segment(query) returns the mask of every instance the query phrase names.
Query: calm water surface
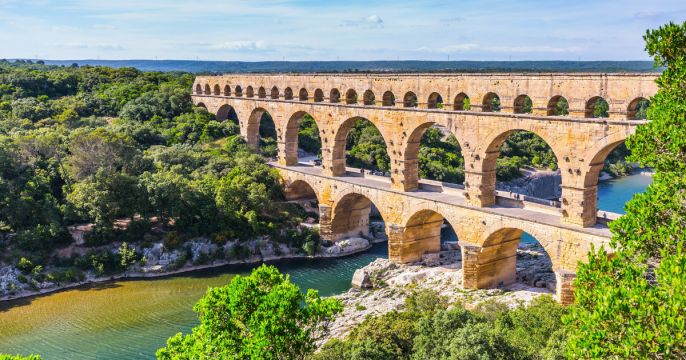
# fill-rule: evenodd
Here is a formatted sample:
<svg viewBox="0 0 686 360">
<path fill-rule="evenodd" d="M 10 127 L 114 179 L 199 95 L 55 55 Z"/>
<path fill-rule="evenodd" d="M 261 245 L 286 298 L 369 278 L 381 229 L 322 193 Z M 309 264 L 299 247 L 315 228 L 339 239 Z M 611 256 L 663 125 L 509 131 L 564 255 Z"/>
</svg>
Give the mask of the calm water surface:
<svg viewBox="0 0 686 360">
<path fill-rule="evenodd" d="M 156 349 L 164 345 L 166 339 L 177 332 L 187 332 L 198 323 L 191 306 L 205 293 L 208 286 L 224 285 L 235 275 L 249 273 L 251 266 L 232 266 L 186 275 L 154 280 L 122 281 L 60 292 L 55 294 L 29 299 L 0 303 L 0 353 L 40 354 L 46 359 L 152 359 Z M 387 257 L 387 244 L 377 244 L 369 252 L 340 259 L 297 260 L 276 263 L 280 270 L 289 274 L 292 280 L 302 288 L 317 288 L 323 296 L 341 293 L 348 289 L 354 271 L 379 257 Z M 635 193 L 643 191 L 652 180 L 649 176 L 636 175 L 601 183 L 599 187 L 599 208 L 614 212 L 623 212 L 624 203 Z"/>
</svg>

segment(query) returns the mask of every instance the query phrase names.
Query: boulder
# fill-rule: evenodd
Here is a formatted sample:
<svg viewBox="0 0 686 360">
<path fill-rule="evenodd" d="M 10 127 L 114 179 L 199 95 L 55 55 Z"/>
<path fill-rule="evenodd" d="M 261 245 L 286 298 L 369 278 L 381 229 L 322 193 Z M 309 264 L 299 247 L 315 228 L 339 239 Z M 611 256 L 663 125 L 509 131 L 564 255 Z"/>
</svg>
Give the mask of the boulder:
<svg viewBox="0 0 686 360">
<path fill-rule="evenodd" d="M 355 271 L 355 272 L 352 279 L 352 285 L 353 287 L 364 288 L 371 288 L 372 286 L 371 278 L 369 273 L 364 269 L 359 269 Z"/>
<path fill-rule="evenodd" d="M 441 265 L 440 264 L 441 262 L 440 253 L 430 253 L 422 255 L 422 263 L 426 266 L 431 266 L 429 267 Z"/>
</svg>

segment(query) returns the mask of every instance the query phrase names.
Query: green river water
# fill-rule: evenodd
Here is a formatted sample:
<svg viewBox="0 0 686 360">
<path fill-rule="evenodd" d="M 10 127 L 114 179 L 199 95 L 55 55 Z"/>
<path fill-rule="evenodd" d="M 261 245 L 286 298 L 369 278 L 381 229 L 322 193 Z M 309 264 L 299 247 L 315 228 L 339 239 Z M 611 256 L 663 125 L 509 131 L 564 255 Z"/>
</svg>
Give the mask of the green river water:
<svg viewBox="0 0 686 360">
<path fill-rule="evenodd" d="M 49 295 L 0 303 L 0 353 L 40 354 L 45 359 L 152 359 L 156 349 L 164 345 L 166 339 L 177 332 L 187 332 L 198 323 L 191 306 L 205 293 L 208 286 L 225 285 L 235 274 L 244 274 L 250 271 L 251 266 L 228 266 L 220 268 L 200 271 L 189 274 L 151 280 L 118 281 L 59 292 Z M 274 263 L 280 270 L 289 274 L 292 280 L 302 288 L 318 289 L 321 295 L 333 295 L 347 291 L 354 271 L 379 257 L 387 257 L 386 243 L 376 245 L 365 253 L 337 259 L 291 260 Z M 643 191 L 650 182 L 650 176 L 636 175 L 601 183 L 599 188 L 600 208 L 608 211 L 621 212 L 624 204 L 634 193 Z"/>
</svg>

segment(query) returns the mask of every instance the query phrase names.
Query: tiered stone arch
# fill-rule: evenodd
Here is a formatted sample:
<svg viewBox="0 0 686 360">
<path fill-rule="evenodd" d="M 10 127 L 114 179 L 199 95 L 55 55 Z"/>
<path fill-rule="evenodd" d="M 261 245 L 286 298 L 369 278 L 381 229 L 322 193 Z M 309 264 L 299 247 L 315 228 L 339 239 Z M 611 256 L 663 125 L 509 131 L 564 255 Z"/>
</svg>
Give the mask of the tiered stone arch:
<svg viewBox="0 0 686 360">
<path fill-rule="evenodd" d="M 563 149 L 566 144 L 562 144 L 558 139 L 551 136 L 543 125 L 541 128 L 517 126 L 517 124 L 511 124 L 514 126 L 507 126 L 499 127 L 480 139 L 480 147 L 477 155 L 470 164 L 473 167 L 465 169 L 465 189 L 470 190 L 466 196 L 471 203 L 481 206 L 489 206 L 495 204 L 496 200 L 495 192 L 496 190 L 496 163 L 499 156 L 501 147 L 508 137 L 518 131 L 526 131 L 536 134 L 544 140 L 552 150 L 559 164 L 564 155 L 571 149 Z M 562 182 L 565 183 L 566 175 L 562 172 Z"/>
<path fill-rule="evenodd" d="M 256 146 L 259 141 L 259 110 L 265 110 L 271 114 L 277 128 L 277 138 L 280 148 L 281 163 L 294 163 L 298 157 L 286 154 L 298 154 L 295 139 L 289 132 L 295 132 L 294 123 L 289 123 L 290 116 L 303 110 L 313 116 L 319 128 L 322 145 L 322 166 L 324 174 L 335 176 L 345 175 L 345 143 L 352 118 L 366 119 L 376 126 L 384 138 L 391 162 L 391 188 L 400 191 L 411 191 L 418 188 L 418 155 L 419 142 L 425 130 L 434 124 L 445 127 L 459 140 L 465 163 L 465 199 L 470 205 L 480 207 L 495 205 L 495 163 L 503 140 L 512 132 L 518 130 L 530 131 L 542 137 L 552 148 L 557 158 L 562 177 L 562 209 L 556 212 L 563 215 L 562 222 L 588 227 L 595 224 L 597 209 L 595 171 L 601 167 L 601 162 L 589 163 L 600 150 L 608 152 L 633 132 L 639 122 L 633 121 L 578 120 L 573 118 L 552 118 L 548 120 L 532 115 L 516 115 L 468 112 L 457 113 L 363 106 L 336 106 L 328 103 L 324 104 L 275 101 L 260 99 L 223 98 L 214 96 L 194 96 L 194 102 L 222 118 L 221 105 L 232 104 L 241 122 L 241 133 L 248 143 Z M 285 151 L 288 145 L 293 149 Z"/>
<path fill-rule="evenodd" d="M 345 174 L 346 170 L 346 147 L 347 137 L 356 121 L 361 120 L 369 121 L 371 123 L 378 129 L 384 139 L 386 145 L 387 151 L 393 148 L 393 143 L 389 143 L 389 138 L 384 132 L 387 128 L 377 120 L 380 120 L 373 118 L 371 119 L 359 116 L 355 116 L 347 119 L 336 126 L 332 131 L 334 133 L 333 142 L 330 147 L 331 158 L 329 160 L 330 167 L 329 172 L 332 176 L 340 176 Z M 323 146 L 322 153 L 325 154 L 326 140 L 326 135 L 322 136 Z M 396 164 L 391 161 L 391 172 L 397 172 Z"/>
<path fill-rule="evenodd" d="M 300 179 L 296 180 L 292 181 L 285 180 L 283 185 L 284 189 L 284 194 L 285 198 L 289 201 L 307 199 L 314 198 L 320 203 L 320 191 L 307 181 Z"/>
<path fill-rule="evenodd" d="M 289 117 L 283 128 L 279 129 L 282 139 L 279 143 L 279 163 L 289 166 L 298 164 L 298 135 L 301 121 L 304 116 L 308 114 L 306 110 L 301 110 L 294 113 Z M 322 130 L 327 128 L 311 114 L 309 114 L 314 120 L 319 130 L 320 139 L 324 137 Z"/>
</svg>

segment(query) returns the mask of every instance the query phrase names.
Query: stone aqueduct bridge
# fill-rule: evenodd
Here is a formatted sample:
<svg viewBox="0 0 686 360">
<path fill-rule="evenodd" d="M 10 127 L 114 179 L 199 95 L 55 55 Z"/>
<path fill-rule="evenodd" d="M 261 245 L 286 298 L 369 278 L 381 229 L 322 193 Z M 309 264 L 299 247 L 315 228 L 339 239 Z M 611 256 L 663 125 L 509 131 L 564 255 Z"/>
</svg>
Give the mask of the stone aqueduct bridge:
<svg viewBox="0 0 686 360">
<path fill-rule="evenodd" d="M 276 124 L 279 159 L 275 165 L 280 171 L 290 198 L 315 195 L 319 201 L 321 236 L 334 240 L 368 231 L 368 216 L 373 202 L 384 219 L 389 237 L 389 258 L 401 262 L 417 261 L 423 254 L 438 251 L 440 244 L 440 228 L 445 218 L 458 235 L 463 255 L 464 288 L 485 288 L 509 283 L 515 279 L 516 249 L 523 230 L 537 238 L 550 255 L 557 278 L 557 295 L 562 304 L 573 301 L 571 286 L 578 261 L 584 259 L 592 244 L 597 247 L 608 242 L 610 233 L 606 225 L 597 222 L 597 178 L 608 154 L 628 137 L 642 121 L 632 120 L 640 100 L 650 98 L 656 91 L 655 74 L 466 74 L 340 75 L 306 74 L 300 75 L 236 75 L 196 77 L 192 101 L 225 119 L 234 113 L 239 119 L 241 133 L 251 145 L 259 142 L 259 123 L 264 113 L 269 112 Z M 518 130 L 531 131 L 542 137 L 555 152 L 562 175 L 561 208 L 497 196 L 495 170 L 500 148 L 509 135 Z M 425 131 L 433 125 L 441 126 L 453 133 L 460 143 L 465 162 L 465 189 L 418 179 L 418 145 Z M 391 179 L 345 172 L 345 146 L 348 133 L 357 119 L 367 119 L 378 128 L 385 140 L 391 163 Z M 322 167 L 298 165 L 298 128 L 304 114 L 310 114 L 317 123 L 322 143 Z M 590 119 L 599 96 L 609 103 L 609 119 Z M 557 103 L 562 96 L 569 104 L 569 116 L 553 116 Z M 526 95 L 533 104 L 531 114 L 522 114 Z M 491 105 L 495 95 L 500 99 L 501 111 L 494 113 Z M 466 97 L 471 100 L 471 110 L 463 110 Z"/>
</svg>

